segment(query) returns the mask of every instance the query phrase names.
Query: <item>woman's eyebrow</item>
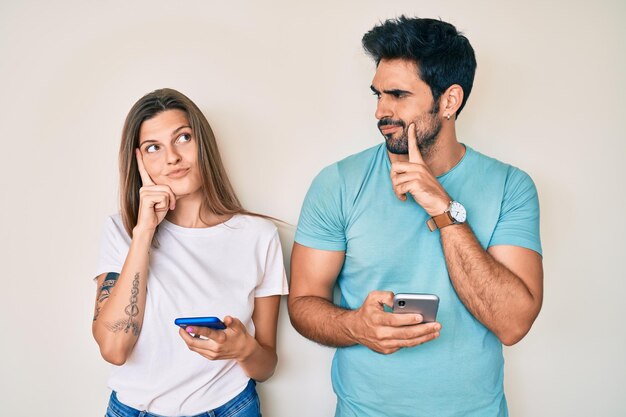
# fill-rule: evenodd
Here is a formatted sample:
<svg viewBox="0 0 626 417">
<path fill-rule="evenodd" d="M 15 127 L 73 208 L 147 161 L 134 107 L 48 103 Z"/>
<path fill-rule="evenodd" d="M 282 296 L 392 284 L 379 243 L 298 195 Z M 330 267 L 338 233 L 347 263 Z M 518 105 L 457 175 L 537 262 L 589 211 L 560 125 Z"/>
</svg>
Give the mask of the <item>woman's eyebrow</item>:
<svg viewBox="0 0 626 417">
<path fill-rule="evenodd" d="M 181 130 L 187 128 L 191 129 L 191 127 L 187 125 L 183 125 L 179 127 L 172 132 L 172 136 L 179 132 Z"/>
<path fill-rule="evenodd" d="M 171 134 L 171 136 L 175 136 L 177 133 L 183 129 L 187 128 L 191 129 L 191 127 L 187 125 L 181 125 L 181 126 L 175 129 Z M 160 141 L 153 139 L 148 139 L 141 142 L 140 141 L 139 147 L 143 146 L 143 144 L 148 143 L 157 143 Z"/>
<path fill-rule="evenodd" d="M 147 143 L 158 143 L 158 141 L 156 140 L 151 139 L 147 139 L 142 142 L 140 142 L 139 147 L 140 147 Z"/>
</svg>

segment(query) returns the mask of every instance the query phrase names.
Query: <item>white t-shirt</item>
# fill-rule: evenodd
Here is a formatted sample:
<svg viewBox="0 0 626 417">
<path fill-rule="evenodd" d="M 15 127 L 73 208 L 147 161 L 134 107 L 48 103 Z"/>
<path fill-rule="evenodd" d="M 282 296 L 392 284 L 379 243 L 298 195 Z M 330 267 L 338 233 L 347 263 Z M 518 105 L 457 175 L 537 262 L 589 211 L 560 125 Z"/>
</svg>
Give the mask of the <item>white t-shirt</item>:
<svg viewBox="0 0 626 417">
<path fill-rule="evenodd" d="M 210 228 L 184 228 L 164 220 L 159 226 L 157 236 L 159 247 L 151 249 L 148 278 L 146 307 L 140 335 L 131 355 L 123 366 L 113 366 L 108 383 L 109 388 L 116 391 L 120 401 L 134 408 L 168 416 L 193 415 L 218 407 L 234 397 L 244 389 L 249 379 L 235 360 L 209 360 L 189 350 L 180 336 L 174 322 L 177 317 L 211 316 L 222 318 L 228 314 L 241 320 L 253 336 L 255 331 L 252 317 L 255 297 L 287 294 L 288 290 L 280 243 L 275 225 L 266 219 L 245 215 L 236 215 L 224 223 Z M 126 232 L 120 215 L 109 216 L 105 224 L 96 276 L 110 272 L 120 273 L 130 245 L 130 238 Z"/>
</svg>

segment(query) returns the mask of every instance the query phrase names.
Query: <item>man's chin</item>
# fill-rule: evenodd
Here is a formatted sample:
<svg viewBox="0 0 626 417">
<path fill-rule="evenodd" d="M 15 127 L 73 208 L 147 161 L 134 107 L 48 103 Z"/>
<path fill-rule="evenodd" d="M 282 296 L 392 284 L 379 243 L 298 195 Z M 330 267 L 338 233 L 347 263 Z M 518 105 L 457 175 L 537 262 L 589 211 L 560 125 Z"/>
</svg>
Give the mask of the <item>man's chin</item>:
<svg viewBox="0 0 626 417">
<path fill-rule="evenodd" d="M 386 146 L 387 150 L 391 153 L 400 155 L 404 155 L 408 154 L 408 142 L 400 140 L 395 140 L 392 138 L 386 138 Z"/>
</svg>

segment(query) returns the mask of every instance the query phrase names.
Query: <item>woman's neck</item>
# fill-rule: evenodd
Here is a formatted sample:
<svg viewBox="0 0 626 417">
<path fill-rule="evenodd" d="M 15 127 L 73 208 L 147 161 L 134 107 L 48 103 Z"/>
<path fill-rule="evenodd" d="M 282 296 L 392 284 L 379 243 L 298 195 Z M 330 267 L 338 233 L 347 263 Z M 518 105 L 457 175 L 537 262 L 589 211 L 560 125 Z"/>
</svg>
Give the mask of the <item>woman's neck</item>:
<svg viewBox="0 0 626 417">
<path fill-rule="evenodd" d="M 230 219 L 233 215 L 217 215 L 202 206 L 202 197 L 200 193 L 193 194 L 179 197 L 176 202 L 176 206 L 174 210 L 170 210 L 166 215 L 166 219 L 170 222 L 179 226 L 187 228 L 204 228 L 214 226 Z"/>
</svg>

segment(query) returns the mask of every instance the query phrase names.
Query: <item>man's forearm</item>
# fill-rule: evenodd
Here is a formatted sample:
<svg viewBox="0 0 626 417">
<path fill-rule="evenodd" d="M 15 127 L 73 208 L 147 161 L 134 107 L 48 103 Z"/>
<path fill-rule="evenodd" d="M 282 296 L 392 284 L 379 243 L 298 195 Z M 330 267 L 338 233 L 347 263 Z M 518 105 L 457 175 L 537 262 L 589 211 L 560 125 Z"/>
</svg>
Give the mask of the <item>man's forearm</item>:
<svg viewBox="0 0 626 417">
<path fill-rule="evenodd" d="M 327 346 L 336 347 L 344 347 L 356 344 L 354 337 L 351 332 L 348 323 L 353 311 L 340 308 L 324 298 L 315 296 L 301 296 L 289 301 L 289 313 L 292 324 L 297 331 L 305 337 L 316 342 Z"/>
<path fill-rule="evenodd" d="M 468 310 L 482 323 L 493 332 L 504 344 L 509 345 L 516 343 L 527 333 L 538 313 L 540 305 L 522 279 L 496 260 L 482 248 L 468 225 L 462 224 L 441 229 L 441 240 L 451 281 L 459 297 Z"/>
</svg>

